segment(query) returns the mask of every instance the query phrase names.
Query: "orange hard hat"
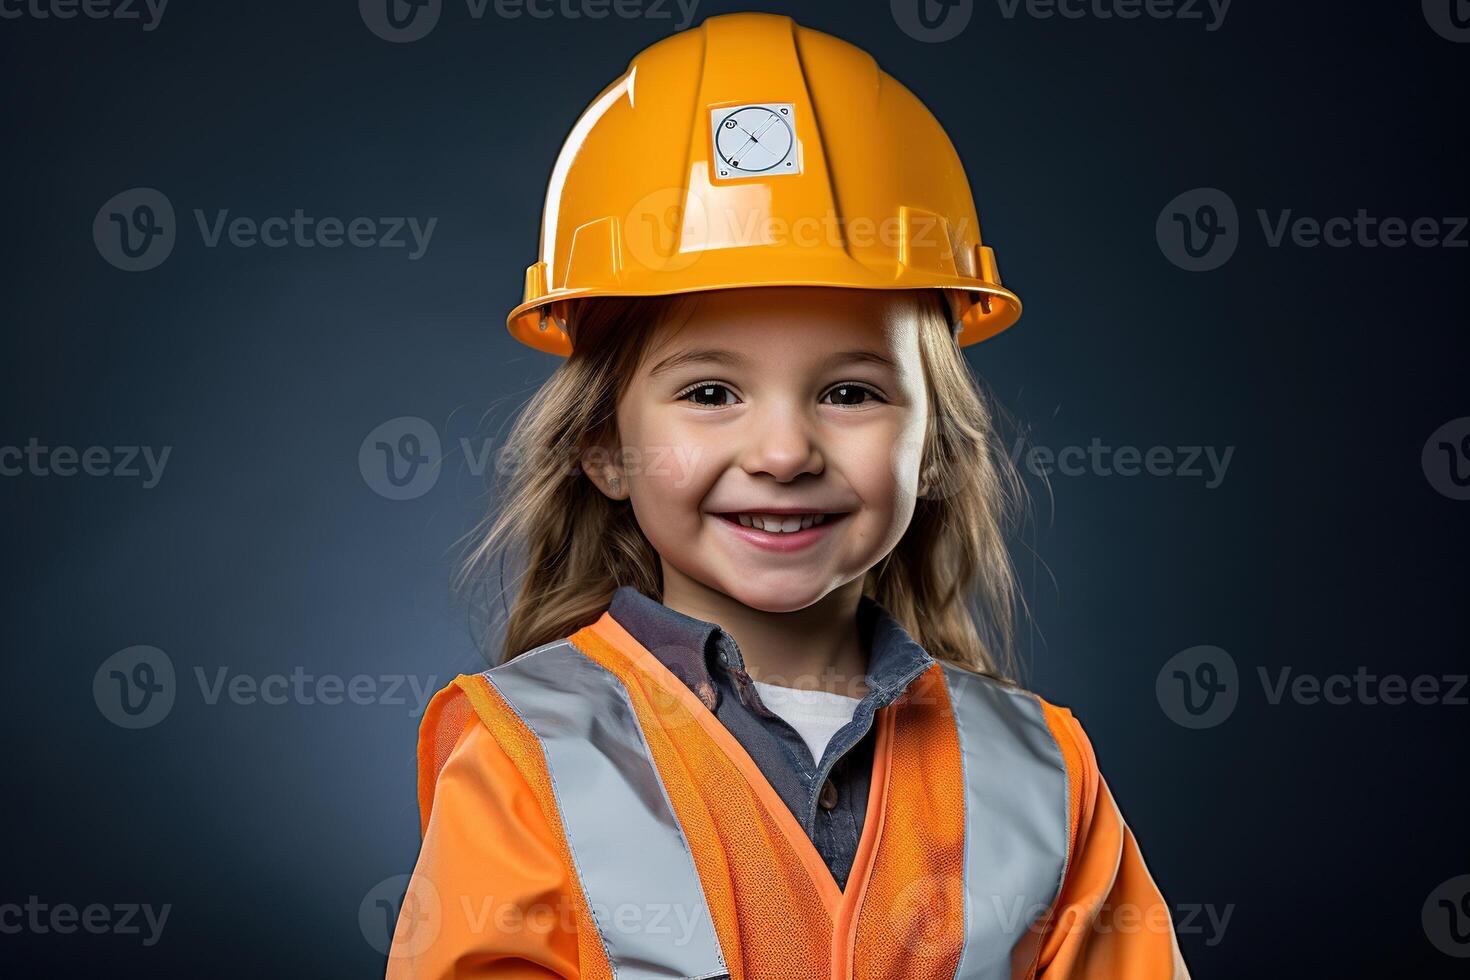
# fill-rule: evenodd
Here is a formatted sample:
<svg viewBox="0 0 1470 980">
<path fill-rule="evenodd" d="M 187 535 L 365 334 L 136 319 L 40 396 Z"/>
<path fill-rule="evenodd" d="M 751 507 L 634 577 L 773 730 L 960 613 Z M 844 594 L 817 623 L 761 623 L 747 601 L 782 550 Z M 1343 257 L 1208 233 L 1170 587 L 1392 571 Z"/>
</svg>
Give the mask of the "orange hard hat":
<svg viewBox="0 0 1470 980">
<path fill-rule="evenodd" d="M 564 356 L 572 351 L 565 325 L 570 302 L 590 297 L 667 295 L 735 287 L 793 285 L 880 289 L 943 289 L 961 346 L 984 340 L 1013 324 L 1022 312 L 1019 298 L 1000 283 L 992 250 L 981 243 L 978 217 L 962 163 L 944 130 L 918 98 L 857 47 L 778 14 L 736 13 L 709 17 L 697 27 L 667 37 L 634 56 L 626 73 L 601 92 L 575 123 L 553 167 L 544 208 L 539 257 L 526 271 L 524 299 L 506 318 L 512 336 L 531 347 Z"/>
</svg>

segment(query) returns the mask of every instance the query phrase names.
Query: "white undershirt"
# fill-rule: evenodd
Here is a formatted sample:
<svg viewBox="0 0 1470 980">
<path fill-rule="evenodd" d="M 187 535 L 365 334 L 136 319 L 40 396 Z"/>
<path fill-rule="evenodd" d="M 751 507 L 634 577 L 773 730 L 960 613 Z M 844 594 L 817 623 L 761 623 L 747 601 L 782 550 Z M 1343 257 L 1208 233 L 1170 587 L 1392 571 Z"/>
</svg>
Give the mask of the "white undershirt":
<svg viewBox="0 0 1470 980">
<path fill-rule="evenodd" d="M 806 743 L 812 755 L 814 764 L 819 764 L 828 744 L 835 733 L 852 719 L 860 699 L 822 691 L 796 689 L 753 681 L 759 695 L 764 705 L 791 725 Z"/>
</svg>

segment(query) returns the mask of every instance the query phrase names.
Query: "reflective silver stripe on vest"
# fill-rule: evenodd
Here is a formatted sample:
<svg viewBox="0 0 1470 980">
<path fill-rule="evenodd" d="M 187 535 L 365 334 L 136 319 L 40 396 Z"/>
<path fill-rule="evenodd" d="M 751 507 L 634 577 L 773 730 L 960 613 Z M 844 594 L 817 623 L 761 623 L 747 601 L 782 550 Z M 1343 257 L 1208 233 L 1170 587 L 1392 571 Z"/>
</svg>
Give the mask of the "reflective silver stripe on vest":
<svg viewBox="0 0 1470 980">
<path fill-rule="evenodd" d="M 1059 894 L 1067 863 L 1070 828 L 1068 778 L 1061 750 L 1048 729 L 1040 703 L 1027 693 L 1008 689 L 971 671 L 942 663 L 957 728 L 963 770 L 965 810 L 964 884 L 965 938 L 956 976 L 965 980 L 1004 980 L 1025 975 L 1040 936 L 1030 927 L 1045 916 Z"/>
<path fill-rule="evenodd" d="M 541 646 L 483 674 L 540 742 L 576 873 L 595 920 L 614 975 L 622 980 L 685 980 L 721 977 L 728 975 L 693 858 L 650 753 L 635 711 L 620 680 L 564 640 Z"/>
</svg>

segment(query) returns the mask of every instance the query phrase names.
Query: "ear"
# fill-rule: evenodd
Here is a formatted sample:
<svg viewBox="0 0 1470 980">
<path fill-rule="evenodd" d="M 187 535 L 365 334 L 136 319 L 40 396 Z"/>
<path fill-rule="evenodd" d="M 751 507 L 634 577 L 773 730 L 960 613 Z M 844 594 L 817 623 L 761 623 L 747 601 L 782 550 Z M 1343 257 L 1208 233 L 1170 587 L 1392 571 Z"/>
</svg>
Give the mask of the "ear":
<svg viewBox="0 0 1470 980">
<path fill-rule="evenodd" d="M 626 474 L 616 455 L 603 446 L 596 446 L 584 452 L 580 458 L 580 464 L 588 479 L 606 496 L 614 500 L 622 500 L 628 498 L 628 488 Z"/>
<path fill-rule="evenodd" d="M 916 495 L 920 499 L 929 499 L 937 490 L 938 480 L 935 466 L 931 463 L 925 463 L 920 470 Z"/>
</svg>

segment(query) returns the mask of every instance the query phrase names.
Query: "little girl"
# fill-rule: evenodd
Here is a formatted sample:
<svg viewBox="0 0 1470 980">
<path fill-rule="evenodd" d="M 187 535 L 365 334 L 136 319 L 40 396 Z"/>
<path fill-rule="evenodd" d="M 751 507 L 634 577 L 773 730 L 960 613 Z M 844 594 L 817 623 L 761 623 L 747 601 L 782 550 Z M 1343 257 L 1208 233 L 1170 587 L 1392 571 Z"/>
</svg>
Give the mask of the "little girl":
<svg viewBox="0 0 1470 980">
<path fill-rule="evenodd" d="M 743 13 L 713 17 L 642 52 L 577 121 L 551 175 L 539 256 L 508 326 L 519 341 L 567 357 L 519 417 L 505 456 L 518 464 L 468 566 L 478 574 L 514 546 L 526 563 L 496 669 L 455 679 L 427 708 L 418 748 L 423 848 L 399 915 L 389 977 L 744 978 L 1187 978 L 1169 915 L 1075 717 L 1006 680 L 1014 585 L 1002 533 L 1013 480 L 960 349 L 1010 326 L 1021 310 L 982 243 L 968 182 L 948 137 L 921 103 L 858 48 L 775 15 Z"/>
</svg>

